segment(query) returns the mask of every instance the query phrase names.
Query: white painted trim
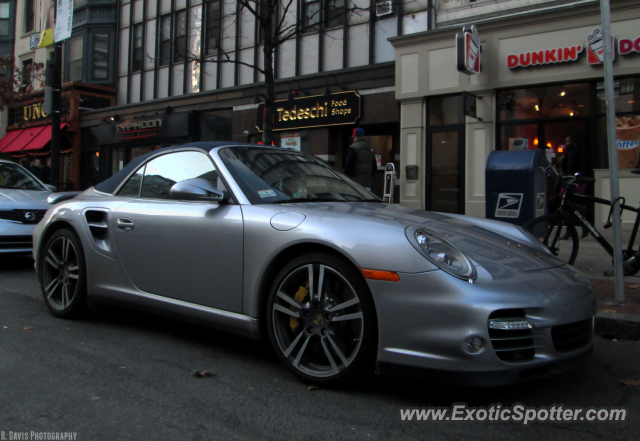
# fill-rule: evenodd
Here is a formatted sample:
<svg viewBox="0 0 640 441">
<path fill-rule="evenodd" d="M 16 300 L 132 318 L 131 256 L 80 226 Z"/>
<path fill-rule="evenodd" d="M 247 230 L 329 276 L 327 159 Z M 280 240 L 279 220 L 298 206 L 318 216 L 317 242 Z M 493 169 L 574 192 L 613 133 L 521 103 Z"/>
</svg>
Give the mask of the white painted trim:
<svg viewBox="0 0 640 441">
<path fill-rule="evenodd" d="M 361 95 L 367 95 L 380 93 L 389 92 L 395 92 L 396 88 L 395 86 L 390 86 L 386 87 L 370 89 L 363 89 L 356 91 Z"/>
<path fill-rule="evenodd" d="M 246 104 L 248 105 L 233 106 L 233 111 L 240 111 L 244 110 L 253 109 L 257 108 L 259 106 L 256 104 Z"/>
</svg>

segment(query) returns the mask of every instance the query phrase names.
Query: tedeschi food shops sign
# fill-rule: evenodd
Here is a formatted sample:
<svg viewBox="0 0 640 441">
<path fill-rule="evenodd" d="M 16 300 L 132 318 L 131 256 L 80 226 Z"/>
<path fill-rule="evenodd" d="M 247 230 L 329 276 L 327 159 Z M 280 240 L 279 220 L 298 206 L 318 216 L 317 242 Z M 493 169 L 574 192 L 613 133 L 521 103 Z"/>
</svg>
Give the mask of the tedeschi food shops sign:
<svg viewBox="0 0 640 441">
<path fill-rule="evenodd" d="M 286 100 L 276 101 L 273 129 L 274 131 L 336 125 L 354 124 L 361 115 L 361 100 L 356 91 L 333 93 L 329 99 L 322 95 L 297 98 L 290 102 Z M 264 103 L 260 103 L 256 112 L 256 126 L 259 131 L 263 130 Z"/>
</svg>

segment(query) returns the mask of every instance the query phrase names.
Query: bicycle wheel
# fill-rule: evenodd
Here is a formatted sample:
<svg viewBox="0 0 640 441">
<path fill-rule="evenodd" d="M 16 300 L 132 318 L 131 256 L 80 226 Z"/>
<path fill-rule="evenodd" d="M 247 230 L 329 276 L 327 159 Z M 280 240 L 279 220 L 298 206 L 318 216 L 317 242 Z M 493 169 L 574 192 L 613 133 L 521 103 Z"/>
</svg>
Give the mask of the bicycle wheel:
<svg viewBox="0 0 640 441">
<path fill-rule="evenodd" d="M 564 216 L 551 214 L 538 217 L 525 224 L 524 228 L 531 233 L 556 256 L 569 264 L 573 264 L 576 260 L 579 248 L 579 236 L 574 226 L 567 222 Z"/>
</svg>

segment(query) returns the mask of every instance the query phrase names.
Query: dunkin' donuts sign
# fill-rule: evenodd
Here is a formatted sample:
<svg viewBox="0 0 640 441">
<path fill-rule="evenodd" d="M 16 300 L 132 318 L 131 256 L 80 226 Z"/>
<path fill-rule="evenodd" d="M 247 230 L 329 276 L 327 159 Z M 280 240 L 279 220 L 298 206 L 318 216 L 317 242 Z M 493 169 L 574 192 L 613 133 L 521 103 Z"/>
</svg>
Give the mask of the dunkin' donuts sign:
<svg viewBox="0 0 640 441">
<path fill-rule="evenodd" d="M 476 27 L 473 25 L 469 27 L 463 27 L 463 32 L 456 35 L 456 58 L 457 70 L 463 73 L 471 75 L 480 73 L 481 69 L 481 48 L 480 37 Z"/>
<path fill-rule="evenodd" d="M 513 69 L 520 67 L 527 67 L 559 63 L 574 62 L 578 60 L 581 53 L 587 52 L 587 62 L 592 65 L 602 65 L 604 58 L 604 47 L 603 36 L 599 28 L 595 28 L 586 38 L 586 45 L 577 45 L 548 49 L 543 49 L 517 54 L 511 54 L 507 55 L 507 64 L 508 68 Z M 626 55 L 636 52 L 640 52 L 640 36 L 634 39 L 626 38 L 620 39 L 617 46 L 617 51 L 619 55 Z M 612 38 L 613 59 L 615 60 L 616 56 L 616 48 L 614 35 Z"/>
</svg>

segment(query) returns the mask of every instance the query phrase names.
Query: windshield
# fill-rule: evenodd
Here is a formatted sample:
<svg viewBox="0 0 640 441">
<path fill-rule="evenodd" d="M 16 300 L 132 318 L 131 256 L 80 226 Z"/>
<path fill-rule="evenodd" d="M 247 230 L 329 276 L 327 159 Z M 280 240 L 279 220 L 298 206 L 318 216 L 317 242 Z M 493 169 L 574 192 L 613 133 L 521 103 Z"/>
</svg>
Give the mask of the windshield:
<svg viewBox="0 0 640 441">
<path fill-rule="evenodd" d="M 293 151 L 272 150 L 267 148 L 236 147 L 221 149 L 220 156 L 238 184 L 252 204 L 283 203 L 314 201 L 322 202 L 381 201 L 375 195 L 332 168 L 318 158 Z"/>
<path fill-rule="evenodd" d="M 15 164 L 10 163 L 0 162 L 0 188 L 9 189 L 32 190 L 44 190 L 44 188 L 28 173 L 21 167 Z"/>
</svg>

